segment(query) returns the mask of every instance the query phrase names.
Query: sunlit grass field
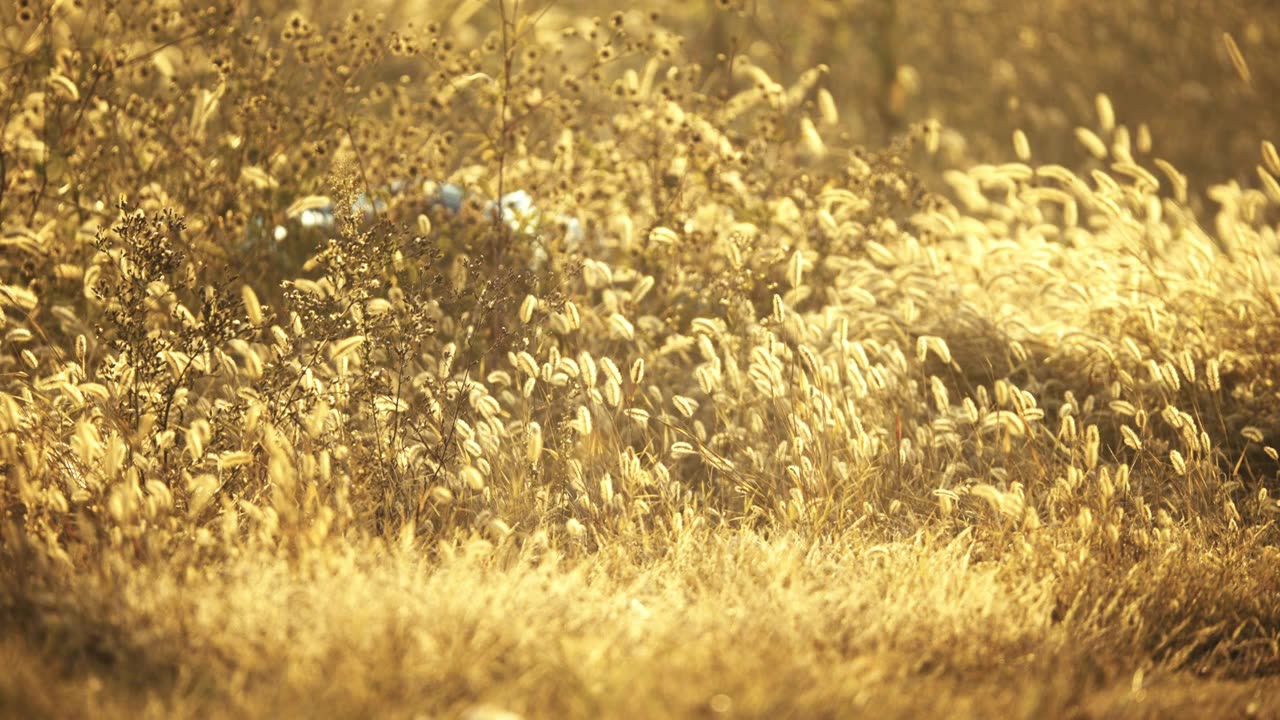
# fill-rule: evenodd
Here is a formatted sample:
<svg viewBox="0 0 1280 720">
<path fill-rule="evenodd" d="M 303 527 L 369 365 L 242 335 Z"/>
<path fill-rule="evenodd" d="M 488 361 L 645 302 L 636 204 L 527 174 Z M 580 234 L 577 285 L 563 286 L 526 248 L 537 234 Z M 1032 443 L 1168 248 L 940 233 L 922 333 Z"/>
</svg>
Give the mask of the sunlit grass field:
<svg viewBox="0 0 1280 720">
<path fill-rule="evenodd" d="M 1274 12 L 1267 3 L 1031 3 L 1025 8 L 919 1 L 646 3 L 386 2 L 358 10 L 333 2 L 14 1 L 0 33 L 0 717 L 899 718 L 1280 717 L 1280 238 Z"/>
</svg>

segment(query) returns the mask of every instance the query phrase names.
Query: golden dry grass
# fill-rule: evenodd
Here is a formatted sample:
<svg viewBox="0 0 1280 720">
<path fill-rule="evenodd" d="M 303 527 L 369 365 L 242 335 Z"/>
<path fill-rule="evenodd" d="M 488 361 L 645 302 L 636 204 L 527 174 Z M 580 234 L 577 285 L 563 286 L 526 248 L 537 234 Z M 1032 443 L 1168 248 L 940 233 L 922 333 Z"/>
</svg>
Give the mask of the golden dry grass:
<svg viewBox="0 0 1280 720">
<path fill-rule="evenodd" d="M 348 548 L 290 561 L 253 558 L 219 564 L 216 573 L 184 578 L 171 566 L 130 568 L 115 579 L 78 583 L 79 599 L 68 600 L 62 592 L 20 610 L 30 635 L 11 638 L 6 651 L 24 671 L 5 679 L 10 706 L 61 717 L 114 710 L 162 716 L 452 716 L 486 706 L 534 716 L 689 717 L 726 705 L 735 717 L 985 715 L 998 711 L 1021 717 L 1085 713 L 1125 717 L 1275 714 L 1275 681 L 1201 677 L 1140 658 L 1165 641 L 1195 653 L 1190 637 L 1215 623 L 1214 611 L 1236 614 L 1248 606 L 1247 598 L 1225 598 L 1196 562 L 1148 563 L 1133 570 L 1147 575 L 1139 584 L 1118 579 L 1061 608 L 1062 579 L 1027 571 L 1019 562 L 978 561 L 971 539 L 873 543 L 863 536 L 817 543 L 792 537 L 695 533 L 666 548 L 666 556 L 640 562 L 613 548 L 576 561 L 554 552 L 529 553 L 477 540 L 460 546 L 455 557 L 426 562 L 410 553 Z M 1151 589 L 1171 584 L 1159 605 L 1185 598 L 1189 606 L 1180 612 L 1152 606 Z M 1192 618 L 1196 631 L 1174 641 L 1177 617 Z M 1229 658 L 1204 658 L 1190 665 L 1230 667 Z M 1275 586 L 1273 577 L 1252 589 L 1264 593 Z M 1274 566 L 1274 552 L 1258 563 Z"/>
<path fill-rule="evenodd" d="M 541 7 L 466 2 L 433 10 L 392 3 L 387 15 L 270 3 L 21 3 L 0 44 L 0 713 L 14 717 L 1280 717 L 1280 166 L 1263 117 L 1205 127 L 1254 158 L 1195 160 L 1206 144 L 1175 132 L 1166 155 L 1131 95 L 1106 93 L 1130 57 L 1121 46 L 1091 58 L 1036 56 L 1017 13 L 990 26 L 987 47 L 1007 32 L 1036 72 L 1098 80 L 1083 102 L 1091 115 L 1011 127 L 984 124 L 983 94 L 960 101 L 926 69 L 939 62 L 900 23 L 924 17 L 924 4 L 874 2 L 892 39 L 853 49 L 885 60 L 920 54 L 867 87 L 840 79 L 841 58 L 809 56 L 822 48 L 822 12 L 798 21 L 794 49 L 767 30 L 773 5 L 727 3 L 697 20 L 674 4 L 588 18 L 573 2 Z M 1247 110 L 1271 71 L 1253 59 L 1271 41 L 1245 4 L 1221 9 L 1221 65 L 1235 82 L 1223 96 Z M 485 201 L 525 189 L 538 209 L 511 222 L 487 215 Z M 466 189 L 456 212 L 437 203 L 442 182 Z M 1120 23 L 1137 5 L 1111 3 L 1100 21 Z M 1081 107 L 1073 85 L 1063 90 L 1064 113 Z M 334 206 L 333 227 L 303 221 Z"/>
</svg>

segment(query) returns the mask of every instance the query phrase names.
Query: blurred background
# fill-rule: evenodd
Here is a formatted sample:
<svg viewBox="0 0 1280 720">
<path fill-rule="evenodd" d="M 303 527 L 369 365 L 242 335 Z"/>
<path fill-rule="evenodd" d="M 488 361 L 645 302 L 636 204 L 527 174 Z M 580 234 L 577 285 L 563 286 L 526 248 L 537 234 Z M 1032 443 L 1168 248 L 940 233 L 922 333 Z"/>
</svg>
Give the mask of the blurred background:
<svg viewBox="0 0 1280 720">
<path fill-rule="evenodd" d="M 944 162 L 996 162 L 1014 158 L 1010 137 L 1017 128 L 1026 131 L 1036 161 L 1077 164 L 1082 154 L 1072 132 L 1076 126 L 1097 127 L 1094 96 L 1106 92 L 1114 105 L 1117 121 L 1137 136 L 1141 123 L 1149 128 L 1153 155 L 1172 162 L 1202 188 L 1227 178 L 1255 179 L 1259 141 L 1280 139 L 1280 70 L 1273 60 L 1280 36 L 1280 3 L 1270 0 L 1036 0 L 1027 3 L 1002 0 L 654 0 L 629 4 L 594 0 L 525 1 L 516 10 L 558 20 L 619 12 L 660 14 L 659 24 L 684 37 L 684 55 L 704 68 L 704 91 L 733 93 L 752 81 L 745 76 L 727 77 L 725 60 L 743 55 L 786 87 L 807 69 L 823 63 L 831 69 L 823 82 L 837 101 L 846 142 L 879 146 L 917 120 L 938 119 L 943 125 Z M 498 24 L 493 0 L 376 0 L 367 8 L 386 13 L 389 23 L 438 21 L 457 32 L 482 33 Z M 1222 36 L 1230 32 L 1249 65 L 1248 83 L 1234 69 Z M 317 17 L 351 10 L 344 0 L 315 0 L 301 5 Z"/>
</svg>

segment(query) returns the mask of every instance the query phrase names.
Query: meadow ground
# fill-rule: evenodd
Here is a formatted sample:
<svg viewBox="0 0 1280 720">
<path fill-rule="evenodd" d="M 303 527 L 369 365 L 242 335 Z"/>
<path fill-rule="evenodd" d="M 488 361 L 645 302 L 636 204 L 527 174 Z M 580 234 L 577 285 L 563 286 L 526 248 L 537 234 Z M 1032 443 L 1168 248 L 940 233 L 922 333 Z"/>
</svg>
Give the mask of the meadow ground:
<svg viewBox="0 0 1280 720">
<path fill-rule="evenodd" d="M 455 717 L 1280 718 L 1280 237 L 1280 155 L 1273 144 L 1278 71 L 1260 61 L 1277 45 L 1268 3 L 1170 4 L 1174 12 L 1134 0 L 1003 9 L 968 3 L 834 2 L 782 24 L 786 2 L 654 3 L 620 12 L 586 3 L 385 2 L 382 13 L 330 2 L 76 3 L 19 1 L 0 41 L 0 717 Z M 1138 76 L 1134 64 L 1159 51 L 1163 63 Z M 499 216 L 491 198 L 521 198 Z"/>
<path fill-rule="evenodd" d="M 425 562 L 414 552 L 334 549 L 295 562 L 251 557 L 179 574 L 170 567 L 129 567 L 111 582 L 101 577 L 55 591 L 82 596 L 72 603 L 51 596 L 8 611 L 1 696 L 11 717 L 511 717 L 672 717 L 1275 717 L 1280 684 L 1220 651 L 1228 622 L 1251 612 L 1249 597 L 1224 597 L 1223 584 L 1254 581 L 1257 593 L 1274 593 L 1275 552 L 1261 554 L 1259 570 L 1192 561 L 1141 563 L 1093 571 L 1078 591 L 1028 560 L 980 559 L 970 538 L 879 543 L 858 535 L 822 543 L 743 532 L 693 533 L 648 552 L 612 547 L 575 559 L 472 540 L 451 559 Z"/>
</svg>

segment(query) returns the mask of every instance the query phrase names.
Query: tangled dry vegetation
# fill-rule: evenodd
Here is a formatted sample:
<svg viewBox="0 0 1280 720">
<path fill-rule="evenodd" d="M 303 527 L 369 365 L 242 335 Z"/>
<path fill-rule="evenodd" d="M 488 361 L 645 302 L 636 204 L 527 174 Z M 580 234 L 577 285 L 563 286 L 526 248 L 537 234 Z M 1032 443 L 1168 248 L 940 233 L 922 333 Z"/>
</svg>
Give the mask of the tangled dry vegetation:
<svg viewBox="0 0 1280 720">
<path fill-rule="evenodd" d="M 14 716 L 645 716 L 1118 716 L 1280 714 L 1280 561 L 1276 531 L 1280 422 L 1280 155 L 1268 141 L 1237 180 L 1205 187 L 1154 152 L 1151 132 L 1126 125 L 1105 94 L 1093 99 L 1096 116 L 1070 131 L 1072 162 L 1040 163 L 1026 133 L 1013 136 L 1014 163 L 948 166 L 935 154 L 947 131 L 921 121 L 874 149 L 846 146 L 826 67 L 775 78 L 747 52 L 701 68 L 661 13 L 635 10 L 587 20 L 557 6 L 534 12 L 470 1 L 419 25 L 264 7 L 261 18 L 229 0 L 198 10 L 164 0 L 124 3 L 19 1 L 0 48 L 1 167 L 0 516 L 0 712 Z M 520 188 L 540 212 L 493 218 L 484 203 Z M 458 212 L 428 201 L 444 181 L 469 191 Z M 305 210 L 336 205 L 334 229 L 301 224 Z M 1252 80 L 1239 45 L 1236 83 Z"/>
</svg>

